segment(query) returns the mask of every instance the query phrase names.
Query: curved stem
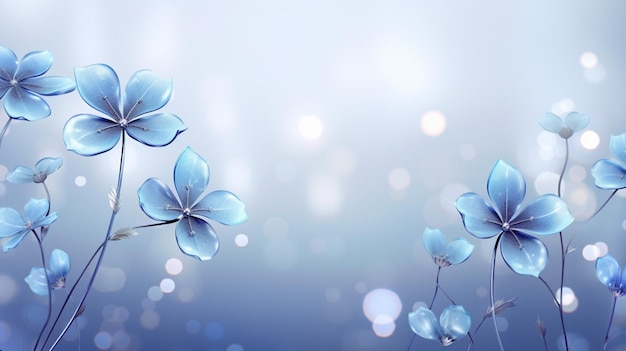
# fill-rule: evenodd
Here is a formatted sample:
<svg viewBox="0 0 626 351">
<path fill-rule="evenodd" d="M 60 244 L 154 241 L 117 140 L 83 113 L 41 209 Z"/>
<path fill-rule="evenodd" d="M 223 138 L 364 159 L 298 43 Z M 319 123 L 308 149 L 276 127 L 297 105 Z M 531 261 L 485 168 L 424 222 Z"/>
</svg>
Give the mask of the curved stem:
<svg viewBox="0 0 626 351">
<path fill-rule="evenodd" d="M 560 320 L 564 338 L 565 348 L 566 351 L 569 351 L 569 346 L 564 317 L 563 304 L 562 305 L 563 297 L 564 280 L 565 270 L 565 261 L 568 248 L 565 247 L 564 244 L 562 232 L 559 232 L 559 236 L 561 248 L 561 267 L 559 297 L 557 302 L 559 310 Z"/>
<path fill-rule="evenodd" d="M 603 346 L 603 350 L 606 350 L 606 348 L 609 342 L 610 342 L 609 335 L 610 330 L 613 320 L 615 309 L 618 296 L 614 296 L 613 301 L 613 303 L 609 320 Z"/>
<path fill-rule="evenodd" d="M 597 215 L 608 203 L 614 196 L 617 192 L 620 189 L 615 189 L 611 194 L 599 208 L 585 221 L 589 221 Z"/>
<path fill-rule="evenodd" d="M 33 229 L 32 232 L 37 240 L 40 252 L 43 269 L 45 274 L 46 278 L 48 293 L 48 308 L 46 320 L 39 333 L 35 344 L 33 350 L 36 351 L 37 347 L 50 320 L 52 312 L 52 298 L 51 293 L 52 293 L 50 285 L 50 279 L 48 275 L 48 271 L 46 268 L 46 264 L 45 255 L 41 239 Z"/>
<path fill-rule="evenodd" d="M 544 279 L 540 276 L 538 278 L 544 285 L 549 291 L 553 300 L 557 306 L 559 306 L 561 305 L 559 301 L 562 301 L 558 299 L 557 300 L 556 295 Z"/>
<path fill-rule="evenodd" d="M 494 294 L 495 272 L 495 268 L 497 252 L 497 249 L 502 236 L 501 234 L 496 240 L 493 251 L 492 256 L 490 279 L 490 300 L 492 312 L 492 317 L 499 347 L 500 351 L 505 351 L 501 340 L 496 318 L 495 305 Z"/>
<path fill-rule="evenodd" d="M 12 120 L 13 119 L 9 117 L 9 118 L 5 124 L 0 132 L 0 147 L 3 140 L 4 135 L 5 135 Z"/>
<path fill-rule="evenodd" d="M 49 215 L 51 208 L 51 198 L 49 190 L 45 182 L 40 183 L 42 184 L 46 193 L 46 195 L 48 202 L 48 210 L 46 215 Z"/>
<path fill-rule="evenodd" d="M 561 193 L 562 183 L 566 169 L 569 157 L 569 148 L 568 139 L 564 139 L 565 141 L 565 152 L 566 150 L 565 158 L 561 172 L 559 178 L 557 188 L 557 193 L 558 197 L 561 197 Z"/>
<path fill-rule="evenodd" d="M 428 307 L 430 309 L 432 309 L 432 305 L 433 306 L 438 292 L 440 287 L 439 286 L 439 279 L 441 271 L 441 267 L 438 267 L 438 268 L 436 276 L 436 284 L 434 293 L 430 303 Z"/>
</svg>

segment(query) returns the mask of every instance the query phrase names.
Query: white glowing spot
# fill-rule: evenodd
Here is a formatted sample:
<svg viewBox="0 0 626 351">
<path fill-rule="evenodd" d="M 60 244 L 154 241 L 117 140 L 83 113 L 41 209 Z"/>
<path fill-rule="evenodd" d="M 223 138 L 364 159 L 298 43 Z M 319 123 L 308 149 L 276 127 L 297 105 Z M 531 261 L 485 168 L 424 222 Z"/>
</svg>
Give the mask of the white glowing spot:
<svg viewBox="0 0 626 351">
<path fill-rule="evenodd" d="M 421 118 L 420 122 L 420 126 L 423 133 L 429 136 L 439 136 L 445 131 L 446 127 L 446 119 L 443 113 L 439 111 L 435 110 L 431 110 L 424 113 Z"/>
<path fill-rule="evenodd" d="M 275 216 L 267 219 L 263 226 L 263 231 L 266 236 L 270 239 L 282 239 L 287 237 L 288 233 L 288 223 L 284 219 L 280 217 Z"/>
<path fill-rule="evenodd" d="M 396 327 L 395 320 L 389 316 L 385 315 L 381 315 L 376 318 L 372 325 L 372 328 L 377 337 L 385 338 L 391 336 L 395 330 Z"/>
<path fill-rule="evenodd" d="M 541 172 L 535 179 L 534 183 L 535 189 L 538 194 L 551 194 L 555 193 L 557 184 L 558 184 L 559 175 L 555 173 L 549 172 Z"/>
<path fill-rule="evenodd" d="M 141 314 L 140 319 L 140 323 L 143 328 L 148 329 L 156 329 L 160 323 L 160 319 L 158 314 L 153 310 L 146 310 Z"/>
<path fill-rule="evenodd" d="M 374 323 L 379 316 L 387 316 L 394 320 L 399 316 L 402 306 L 401 300 L 395 292 L 388 289 L 380 288 L 371 291 L 364 297 L 363 304 L 363 310 L 366 317 L 373 323 Z"/>
<path fill-rule="evenodd" d="M 579 305 L 579 301 L 575 295 L 574 298 L 572 302 L 570 304 L 566 305 L 563 306 L 563 312 L 568 313 L 573 313 L 577 309 Z"/>
<path fill-rule="evenodd" d="M 583 182 L 586 178 L 587 174 L 587 172 L 585 168 L 579 165 L 574 165 L 569 168 L 568 174 L 569 178 L 573 181 L 579 183 Z"/>
<path fill-rule="evenodd" d="M 591 69 L 597 66 L 598 62 L 598 59 L 595 53 L 591 52 L 584 52 L 580 57 L 580 63 L 583 68 L 587 69 Z"/>
<path fill-rule="evenodd" d="M 593 150 L 597 148 L 600 142 L 600 138 L 598 134 L 594 131 L 590 130 L 583 132 L 580 137 L 580 142 L 583 147 L 588 150 Z"/>
<path fill-rule="evenodd" d="M 398 167 L 391 170 L 388 175 L 388 182 L 391 188 L 395 190 L 404 190 L 409 187 L 411 181 L 411 177 L 409 173 L 406 169 Z"/>
<path fill-rule="evenodd" d="M 86 178 L 83 176 L 77 176 L 74 181 L 76 186 L 81 187 L 85 186 L 87 181 L 86 182 Z"/>
<path fill-rule="evenodd" d="M 328 302 L 334 303 L 338 302 L 341 298 L 341 292 L 338 288 L 334 287 L 329 287 L 331 288 L 326 289 L 325 295 Z"/>
<path fill-rule="evenodd" d="M 100 292 L 115 292 L 120 290 L 124 287 L 126 278 L 126 274 L 122 269 L 118 268 L 109 267 L 101 266 L 92 288 Z"/>
<path fill-rule="evenodd" d="M 175 289 L 175 283 L 172 279 L 166 278 L 161 281 L 159 286 L 161 291 L 164 293 L 172 293 Z"/>
<path fill-rule="evenodd" d="M 556 293 L 555 293 L 557 301 L 561 302 L 561 290 L 563 297 L 562 304 L 564 307 L 573 304 L 576 299 L 576 296 L 571 288 L 567 287 L 563 287 L 563 289 L 557 289 Z"/>
<path fill-rule="evenodd" d="M 552 149 L 556 146 L 557 140 L 556 134 L 545 131 L 541 131 L 538 135 L 536 140 L 538 145 L 541 149 Z"/>
<path fill-rule="evenodd" d="M 308 182 L 307 196 L 309 205 L 313 213 L 318 216 L 325 217 L 335 215 L 340 211 L 343 201 L 343 192 L 336 178 L 333 177 L 320 175 L 313 178 Z"/>
<path fill-rule="evenodd" d="M 571 99 L 565 98 L 552 105 L 552 107 L 551 112 L 557 115 L 563 115 L 568 113 L 574 110 L 574 103 Z"/>
<path fill-rule="evenodd" d="M 235 236 L 235 244 L 239 247 L 244 247 L 248 245 L 249 240 L 247 235 L 241 233 Z"/>
<path fill-rule="evenodd" d="M 323 128 L 321 120 L 317 117 L 312 115 L 302 117 L 298 125 L 298 129 L 300 134 L 304 139 L 311 140 L 315 140 L 319 138 L 322 134 Z"/>
<path fill-rule="evenodd" d="M 412 311 L 416 311 L 421 307 L 428 308 L 428 307 L 427 303 L 422 301 L 417 301 L 419 302 L 415 302 L 412 307 Z"/>
<path fill-rule="evenodd" d="M 7 275 L 1 274 L 0 277 L 0 306 L 5 305 L 10 302 L 14 299 L 16 295 L 18 290 L 18 286 L 13 278 Z"/>
<path fill-rule="evenodd" d="M 476 149 L 474 145 L 470 144 L 463 144 L 459 149 L 459 154 L 462 159 L 468 161 L 475 159 L 476 155 Z"/>
<path fill-rule="evenodd" d="M 163 297 L 163 292 L 160 287 L 157 286 L 153 286 L 149 288 L 147 294 L 148 298 L 152 301 L 160 301 Z"/>
<path fill-rule="evenodd" d="M 171 275 L 177 275 L 181 273 L 183 269 L 183 265 L 182 261 L 176 258 L 170 258 L 170 259 L 166 261 L 165 268 L 167 273 Z"/>
<path fill-rule="evenodd" d="M 112 346 L 113 342 L 112 335 L 107 332 L 103 331 L 99 331 L 94 337 L 94 343 L 97 348 L 102 350 L 106 350 L 110 348 Z"/>
<path fill-rule="evenodd" d="M 598 258 L 601 257 L 602 257 L 608 254 L 608 247 L 606 243 L 602 242 L 596 242 L 594 246 L 598 249 Z"/>
<path fill-rule="evenodd" d="M 594 245 L 587 245 L 583 248 L 582 253 L 582 255 L 585 260 L 590 261 L 595 261 L 599 256 L 599 248 Z"/>
</svg>

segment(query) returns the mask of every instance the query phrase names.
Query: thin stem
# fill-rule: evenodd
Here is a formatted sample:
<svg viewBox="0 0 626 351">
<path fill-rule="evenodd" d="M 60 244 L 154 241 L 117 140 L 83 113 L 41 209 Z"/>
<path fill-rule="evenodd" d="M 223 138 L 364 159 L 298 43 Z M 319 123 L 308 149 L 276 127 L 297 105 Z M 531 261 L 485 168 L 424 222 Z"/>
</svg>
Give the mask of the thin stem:
<svg viewBox="0 0 626 351">
<path fill-rule="evenodd" d="M 40 252 L 43 269 L 46 277 L 46 282 L 48 293 L 48 307 L 46 320 L 39 333 L 36 342 L 32 351 L 36 351 L 37 347 L 50 320 L 52 312 L 52 293 L 50 285 L 50 279 L 48 275 L 48 272 L 46 268 L 46 264 L 45 255 L 41 239 L 33 229 L 32 232 L 37 240 Z"/>
<path fill-rule="evenodd" d="M 436 284 L 434 293 L 428 308 L 431 309 L 432 309 L 433 304 L 434 306 L 435 299 L 439 290 L 439 280 L 441 269 L 441 267 L 438 267 L 437 273 L 436 276 Z"/>
<path fill-rule="evenodd" d="M 40 183 L 42 184 L 46 193 L 46 195 L 48 202 L 48 210 L 46 215 L 49 215 L 51 208 L 51 198 L 49 190 L 45 182 Z"/>
<path fill-rule="evenodd" d="M 610 329 L 612 324 L 618 296 L 614 296 L 613 301 L 613 303 L 609 320 L 603 346 L 603 350 L 606 350 L 606 348 L 609 342 L 610 341 L 609 336 Z"/>
<path fill-rule="evenodd" d="M 561 270 L 560 281 L 559 298 L 557 302 L 559 310 L 561 325 L 563 333 L 565 346 L 565 350 L 569 351 L 569 346 L 564 317 L 563 304 L 562 305 L 563 297 L 564 280 L 565 272 L 565 262 L 567 251 L 568 250 L 564 245 L 563 237 L 562 232 L 559 232 L 559 236 L 561 248 Z"/>
<path fill-rule="evenodd" d="M 608 203 L 614 196 L 617 192 L 620 189 L 615 189 L 611 194 L 605 201 L 586 221 L 589 221 L 597 215 Z"/>
<path fill-rule="evenodd" d="M 490 300 L 492 312 L 492 317 L 499 347 L 501 351 L 505 351 L 501 340 L 496 318 L 495 305 L 494 294 L 495 272 L 495 268 L 497 253 L 497 248 L 502 236 L 501 234 L 496 240 L 492 256 L 491 268 L 490 287 Z"/>
<path fill-rule="evenodd" d="M 175 219 L 157 223 L 155 223 L 144 225 L 139 226 L 131 227 L 132 230 L 137 229 L 153 227 L 170 224 L 178 222 L 180 220 L 177 218 Z"/>
<path fill-rule="evenodd" d="M 540 276 L 538 278 L 544 285 L 549 291 L 551 296 L 553 300 L 557 306 L 560 306 L 559 299 L 556 298 L 556 295 L 544 279 Z"/>
<path fill-rule="evenodd" d="M 9 117 L 9 118 L 5 124 L 0 132 L 0 147 L 1 145 L 1 144 L 10 124 L 13 119 Z"/>
</svg>

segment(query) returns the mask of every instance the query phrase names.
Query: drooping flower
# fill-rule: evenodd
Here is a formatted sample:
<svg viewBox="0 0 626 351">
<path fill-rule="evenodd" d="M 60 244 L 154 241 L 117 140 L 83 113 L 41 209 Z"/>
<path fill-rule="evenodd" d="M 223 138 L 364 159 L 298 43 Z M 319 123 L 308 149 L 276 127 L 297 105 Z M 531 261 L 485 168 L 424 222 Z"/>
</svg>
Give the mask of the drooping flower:
<svg viewBox="0 0 626 351">
<path fill-rule="evenodd" d="M 20 166 L 17 167 L 6 175 L 6 180 L 12 183 L 21 184 L 33 182 L 36 183 L 43 183 L 50 174 L 57 170 L 62 166 L 63 161 L 61 157 L 56 158 L 46 157 L 39 160 L 35 165 L 35 170 L 26 167 Z"/>
<path fill-rule="evenodd" d="M 605 285 L 609 288 L 614 297 L 620 297 L 626 294 L 626 270 L 622 271 L 620 268 L 619 264 L 615 258 L 609 254 L 597 259 L 595 265 L 595 270 L 597 278 Z"/>
<path fill-rule="evenodd" d="M 164 79 L 157 76 L 151 70 L 141 70 L 134 73 L 126 86 L 124 96 L 122 96 L 118 76 L 112 68 L 103 64 L 95 64 L 85 67 L 75 69 L 75 77 L 78 91 L 83 100 L 89 105 L 105 115 L 105 117 L 88 114 L 75 115 L 67 121 L 63 131 L 63 136 L 67 149 L 84 156 L 92 156 L 111 150 L 118 142 L 123 132 L 134 139 L 148 146 L 160 147 L 170 144 L 186 127 L 178 116 L 168 113 L 157 113 L 145 115 L 161 108 L 169 101 L 172 93 L 172 79 Z"/>
<path fill-rule="evenodd" d="M 568 139 L 575 133 L 587 127 L 590 121 L 589 115 L 584 115 L 577 112 L 570 112 L 563 120 L 557 115 L 547 111 L 538 121 L 541 126 L 547 131 L 557 134 L 564 139 Z"/>
<path fill-rule="evenodd" d="M 57 218 L 56 212 L 48 214 L 49 208 L 49 203 L 47 199 L 30 199 L 24 207 L 24 216 L 12 208 L 5 207 L 0 209 L 0 238 L 12 237 L 4 243 L 3 250 L 5 253 L 18 246 L 24 237 L 31 231 L 41 227 L 47 226 L 54 222 Z"/>
<path fill-rule="evenodd" d="M 48 284 L 51 290 L 61 289 L 65 287 L 66 277 L 70 268 L 70 258 L 65 251 L 58 249 L 54 249 L 50 255 L 49 269 L 45 269 L 41 267 L 33 267 L 29 275 L 24 279 L 34 293 L 38 295 L 48 295 Z"/>
<path fill-rule="evenodd" d="M 501 253 L 508 266 L 517 273 L 528 275 L 538 276 L 546 265 L 548 258 L 547 249 L 543 243 L 531 235 L 548 235 L 560 232 L 572 223 L 574 219 L 563 200 L 552 194 L 542 195 L 525 206 L 521 206 L 525 196 L 526 188 L 526 182 L 520 171 L 499 159 L 492 170 L 487 183 L 487 192 L 495 207 L 490 204 L 479 195 L 473 192 L 463 194 L 456 200 L 456 207 L 461 215 L 466 231 L 479 238 L 499 237 Z"/>
<path fill-rule="evenodd" d="M 168 186 L 158 179 L 152 178 L 145 181 L 138 191 L 140 206 L 144 213 L 154 220 L 165 221 L 177 221 L 175 232 L 178 245 L 182 252 L 201 260 L 208 260 L 216 254 L 219 244 L 217 236 L 212 226 L 202 217 L 213 220 L 226 225 L 236 225 L 244 222 L 248 217 L 243 203 L 231 191 L 217 190 L 209 193 L 200 199 L 200 195 L 204 192 L 208 184 L 210 172 L 206 161 L 194 152 L 191 148 L 187 147 L 179 156 L 174 169 L 174 182 L 178 200 Z"/>
<path fill-rule="evenodd" d="M 440 267 L 446 267 L 452 265 L 459 264 L 467 260 L 473 252 L 474 245 L 469 243 L 465 238 L 458 238 L 446 245 L 445 235 L 438 229 L 433 229 L 426 227 L 423 234 L 423 243 L 426 250 L 431 256 L 436 265 Z"/>
<path fill-rule="evenodd" d="M 39 51 L 27 53 L 20 62 L 13 51 L 0 45 L 0 98 L 4 97 L 4 108 L 8 116 L 13 119 L 33 121 L 48 117 L 51 112 L 50 107 L 41 96 L 48 96 L 64 94 L 75 90 L 75 85 L 70 78 L 54 76 L 42 77 L 52 66 L 53 58 L 49 51 Z"/>
<path fill-rule="evenodd" d="M 626 132 L 617 136 L 611 134 L 610 141 L 610 149 L 612 153 L 618 160 L 601 159 L 596 162 L 591 169 L 591 173 L 594 178 L 597 187 L 603 189 L 610 189 L 614 190 L 626 188 Z"/>
<path fill-rule="evenodd" d="M 415 311 L 409 313 L 408 317 L 410 326 L 413 332 L 426 339 L 439 341 L 444 346 L 448 346 L 457 340 L 467 335 L 471 327 L 471 317 L 461 305 L 451 305 L 442 312 L 438 322 L 433 312 L 429 309 L 424 307 L 420 307 Z"/>
</svg>

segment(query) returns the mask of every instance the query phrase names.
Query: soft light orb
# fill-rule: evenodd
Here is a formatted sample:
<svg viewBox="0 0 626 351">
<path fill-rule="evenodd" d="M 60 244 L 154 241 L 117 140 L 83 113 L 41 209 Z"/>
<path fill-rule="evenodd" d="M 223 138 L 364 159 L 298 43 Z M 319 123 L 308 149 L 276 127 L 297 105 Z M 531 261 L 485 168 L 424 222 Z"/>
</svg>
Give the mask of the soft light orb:
<svg viewBox="0 0 626 351">
<path fill-rule="evenodd" d="M 598 63 L 598 59 L 595 53 L 588 51 L 581 54 L 579 61 L 582 67 L 587 69 L 591 69 L 596 67 Z"/>
<path fill-rule="evenodd" d="M 387 316 L 394 320 L 399 316 L 402 306 L 401 300 L 395 292 L 388 289 L 381 288 L 370 291 L 364 298 L 363 303 L 363 310 L 366 317 L 373 323 L 381 316 Z"/>
<path fill-rule="evenodd" d="M 309 140 L 315 140 L 319 138 L 322 134 L 323 128 L 321 120 L 316 116 L 310 115 L 302 118 L 298 125 L 298 129 L 300 134 L 304 139 Z"/>
<path fill-rule="evenodd" d="M 584 148 L 588 150 L 593 150 L 597 148 L 600 142 L 600 138 L 598 134 L 594 131 L 590 130 L 583 132 L 580 137 L 580 142 L 583 147 Z"/>
<path fill-rule="evenodd" d="M 444 114 L 441 112 L 436 110 L 432 110 L 424 113 L 421 118 L 420 122 L 420 126 L 422 131 L 425 135 L 432 136 L 439 136 L 445 131 L 446 127 L 446 120 Z"/>
<path fill-rule="evenodd" d="M 168 274 L 173 275 L 177 275 L 181 273 L 183 269 L 183 265 L 182 261 L 176 258 L 171 258 L 165 263 L 165 268 Z"/>
</svg>

